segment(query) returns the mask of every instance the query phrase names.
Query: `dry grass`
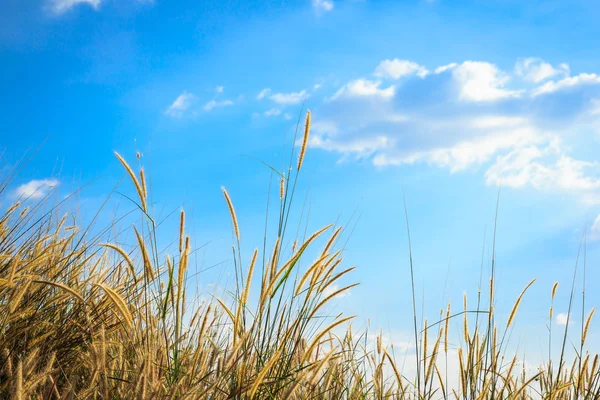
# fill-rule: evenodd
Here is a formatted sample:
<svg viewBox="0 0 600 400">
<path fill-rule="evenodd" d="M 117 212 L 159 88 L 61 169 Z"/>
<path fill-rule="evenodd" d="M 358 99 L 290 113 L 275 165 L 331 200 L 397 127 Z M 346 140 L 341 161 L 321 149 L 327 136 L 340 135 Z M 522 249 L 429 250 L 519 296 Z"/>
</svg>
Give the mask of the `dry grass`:
<svg viewBox="0 0 600 400">
<path fill-rule="evenodd" d="M 600 364 L 597 356 L 580 351 L 569 365 L 561 358 L 560 367 L 549 362 L 534 375 L 519 371 L 517 358 L 506 356 L 506 337 L 530 282 L 518 298 L 502 331 L 494 325 L 493 303 L 483 310 L 478 303 L 475 323 L 469 320 L 470 311 L 465 297 L 464 311 L 451 316 L 450 305 L 440 312 L 440 320 L 420 330 L 417 350 L 419 376 L 405 377 L 391 347 L 384 346 L 379 336 L 371 347 L 365 333 L 356 335 L 349 324 L 351 316 L 324 317 L 329 302 L 355 285 L 332 286 L 354 268 L 342 268 L 342 251 L 334 250 L 342 229 L 322 228 L 287 252 L 282 249 L 286 224 L 281 222 L 273 245 L 253 252 L 250 262 L 242 264 L 239 252 L 239 227 L 232 200 L 223 188 L 237 242 L 233 252 L 240 283 L 233 298 L 216 298 L 191 310 L 185 310 L 187 272 L 191 251 L 189 238 L 185 232 L 185 214 L 181 212 L 175 255 L 165 255 L 157 250 L 154 221 L 150 219 L 145 176 L 141 169 L 138 176 L 122 157 L 117 154 L 137 193 L 143 221 L 134 230 L 135 240 L 128 245 L 100 242 L 101 235 L 94 236 L 64 223 L 74 216 L 60 217 L 48 204 L 48 200 L 9 207 L 0 220 L 0 397 L 20 399 L 145 399 L 166 398 L 189 399 L 506 399 L 600 399 Z M 457 364 L 459 380 L 450 384 L 441 371 L 448 362 L 449 320 L 463 317 L 463 331 Z M 298 173 L 305 155 L 310 120 L 308 116 L 299 160 L 294 174 L 280 180 L 280 221 L 286 221 Z M 314 248 L 320 236 L 330 234 L 314 261 L 307 260 L 308 248 Z M 580 343 L 583 350 L 594 312 L 592 308 L 585 321 Z M 551 291 L 552 306 L 557 285 Z"/>
</svg>

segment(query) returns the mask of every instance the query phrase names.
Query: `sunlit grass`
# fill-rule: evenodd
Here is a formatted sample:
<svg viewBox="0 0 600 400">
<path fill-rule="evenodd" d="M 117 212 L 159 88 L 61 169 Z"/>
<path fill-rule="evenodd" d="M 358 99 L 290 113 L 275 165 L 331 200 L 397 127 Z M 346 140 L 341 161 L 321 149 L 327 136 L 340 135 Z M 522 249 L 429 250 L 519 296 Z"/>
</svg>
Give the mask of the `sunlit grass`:
<svg viewBox="0 0 600 400">
<path fill-rule="evenodd" d="M 180 215 L 173 254 L 158 248 L 157 231 L 143 169 L 135 171 L 122 156 L 116 155 L 134 189 L 135 202 L 141 218 L 129 233 L 129 243 L 108 243 L 102 240 L 112 225 L 92 235 L 88 227 L 79 227 L 74 213 L 62 215 L 48 198 L 11 205 L 0 219 L 0 397 L 20 399 L 143 399 L 166 398 L 189 399 L 453 399 L 548 399 L 600 399 L 600 368 L 598 355 L 586 352 L 586 339 L 595 309 L 582 311 L 582 333 L 573 360 L 566 360 L 567 324 L 563 333 L 562 352 L 555 361 L 549 349 L 548 361 L 534 374 L 519 369 L 518 357 L 507 354 L 509 331 L 533 281 L 525 287 L 514 303 L 507 320 L 497 323 L 494 266 L 489 281 L 489 304 L 483 304 L 479 287 L 476 307 L 471 309 L 465 295 L 462 312 L 452 313 L 450 304 L 440 312 L 439 320 L 417 325 L 415 290 L 410 308 L 414 309 L 414 336 L 417 374 L 405 374 L 393 347 L 352 329 L 352 316 L 327 314 L 328 305 L 357 284 L 338 285 L 355 267 L 345 265 L 338 243 L 343 227 L 328 225 L 302 239 L 286 234 L 289 213 L 310 134 L 310 114 L 308 114 L 297 160 L 292 151 L 288 171 L 277 171 L 278 213 L 275 241 L 254 250 L 249 259 L 242 259 L 241 244 L 260 243 L 262 238 L 243 238 L 234 205 L 238 201 L 223 188 L 224 202 L 231 216 L 235 286 L 222 297 L 213 296 L 191 310 L 187 299 L 199 294 L 186 292 L 192 248 L 183 210 Z M 462 338 L 457 350 L 456 365 L 449 365 L 449 321 L 462 319 Z M 458 382 L 450 382 L 444 372 L 452 368 L 458 372 Z M 549 295 L 551 321 L 557 284 Z M 568 314 L 572 315 L 574 280 Z M 10 179 L 6 179 L 0 190 L 5 191 Z M 291 248 L 285 248 L 286 239 L 293 241 Z"/>
</svg>

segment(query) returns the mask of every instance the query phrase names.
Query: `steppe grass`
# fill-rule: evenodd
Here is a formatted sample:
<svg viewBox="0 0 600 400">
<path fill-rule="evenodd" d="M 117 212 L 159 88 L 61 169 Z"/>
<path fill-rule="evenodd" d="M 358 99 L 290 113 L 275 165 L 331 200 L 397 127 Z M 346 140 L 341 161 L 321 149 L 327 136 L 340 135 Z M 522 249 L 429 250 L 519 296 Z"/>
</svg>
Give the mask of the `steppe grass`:
<svg viewBox="0 0 600 400">
<path fill-rule="evenodd" d="M 506 323 L 496 322 L 495 265 L 483 291 L 489 292 L 484 303 L 479 287 L 476 305 L 471 309 L 465 296 L 461 311 L 455 312 L 448 304 L 435 322 L 418 324 L 412 257 L 400 272 L 413 277 L 413 324 L 417 374 L 406 375 L 393 346 L 384 346 L 382 337 L 352 330 L 352 316 L 327 314 L 328 304 L 357 284 L 337 285 L 355 269 L 345 265 L 338 241 L 344 228 L 330 224 L 302 239 L 287 232 L 297 182 L 304 162 L 310 133 L 310 111 L 295 141 L 301 144 L 297 155 L 292 151 L 286 171 L 271 170 L 278 184 L 278 199 L 270 200 L 277 212 L 276 241 L 262 243 L 247 260 L 242 257 L 240 227 L 235 209 L 236 200 L 223 188 L 222 193 L 231 217 L 234 242 L 232 248 L 235 285 L 225 297 L 211 296 L 193 310 L 186 299 L 199 294 L 186 292 L 187 282 L 196 278 L 188 272 L 192 250 L 186 227 L 186 213 L 181 211 L 172 254 L 158 248 L 157 233 L 144 168 L 132 168 L 123 156 L 115 154 L 132 186 L 140 221 L 129 230 L 130 243 L 104 242 L 114 224 L 103 228 L 78 225 L 76 211 L 62 214 L 49 196 L 37 201 L 22 199 L 8 207 L 0 219 L 0 397 L 8 399 L 441 399 L 600 399 L 600 356 L 586 351 L 586 339 L 595 309 L 581 311 L 582 336 L 578 339 L 574 358 L 567 360 L 565 347 L 569 344 L 568 324 L 563 328 L 561 353 L 553 356 L 549 347 L 548 361 L 532 374 L 524 370 L 517 357 L 507 354 L 508 335 L 531 282 L 515 301 Z M 449 345 L 449 321 L 462 319 L 462 343 Z M 558 283 L 549 290 L 550 309 L 548 317 L 551 322 Z M 575 273 L 569 302 L 569 317 L 574 317 Z M 0 188 L 6 198 L 7 188 L 15 173 L 9 171 Z M 452 368 L 458 372 L 458 382 L 453 382 L 442 372 Z M 448 354 L 457 349 L 456 365 L 448 366 Z M 244 238 L 244 244 L 260 243 L 263 238 Z M 548 339 L 556 334 L 549 323 Z"/>
</svg>

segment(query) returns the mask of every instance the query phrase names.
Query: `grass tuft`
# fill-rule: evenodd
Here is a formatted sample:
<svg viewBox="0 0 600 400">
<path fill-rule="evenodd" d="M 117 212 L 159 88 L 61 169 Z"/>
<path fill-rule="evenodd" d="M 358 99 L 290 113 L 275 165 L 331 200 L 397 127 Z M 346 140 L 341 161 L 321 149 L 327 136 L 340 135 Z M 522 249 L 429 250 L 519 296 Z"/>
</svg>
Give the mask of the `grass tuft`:
<svg viewBox="0 0 600 400">
<path fill-rule="evenodd" d="M 236 271 L 236 290 L 198 302 L 188 301 L 204 294 L 187 292 L 197 278 L 188 268 L 194 265 L 195 250 L 186 231 L 186 212 L 180 211 L 178 230 L 169 233 L 174 239 L 166 249 L 158 249 L 157 230 L 162 224 L 153 219 L 144 169 L 135 172 L 120 154 L 115 154 L 134 186 L 140 205 L 135 204 L 136 225 L 119 231 L 116 221 L 103 228 L 96 225 L 80 230 L 75 209 L 67 213 L 48 196 L 40 200 L 25 199 L 10 206 L 0 216 L 0 398 L 29 399 L 299 399 L 551 399 L 600 399 L 600 359 L 586 344 L 595 308 L 582 317 L 580 344 L 569 361 L 564 347 L 571 342 L 566 325 L 559 362 L 554 364 L 550 345 L 547 362 L 534 372 L 526 371 L 516 354 L 507 354 L 508 342 L 524 295 L 535 279 L 524 288 L 511 309 L 503 333 L 498 334 L 494 313 L 497 306 L 495 254 L 493 250 L 489 292 L 489 307 L 483 305 L 479 284 L 476 310 L 470 310 L 465 292 L 462 311 L 451 315 L 451 304 L 444 303 L 437 322 L 428 325 L 426 315 L 417 315 L 415 283 L 416 270 L 411 249 L 407 207 L 404 201 L 409 254 L 406 274 L 411 280 L 412 303 L 405 306 L 413 310 L 414 348 L 408 352 L 412 362 L 401 362 L 381 333 L 374 337 L 365 332 L 354 333 L 351 322 L 355 317 L 332 313 L 337 302 L 359 284 L 345 281 L 356 267 L 344 267 L 343 248 L 337 248 L 345 229 L 338 226 L 328 239 L 322 236 L 334 225 L 328 225 L 307 236 L 286 234 L 286 226 L 299 173 L 307 151 L 312 117 L 308 110 L 295 176 L 291 180 L 278 172 L 279 188 L 273 188 L 280 209 L 276 234 L 270 243 L 265 232 L 262 250 L 253 250 L 247 266 L 242 263 L 240 227 L 229 193 L 222 189 L 230 214 L 233 231 L 233 265 Z M 549 339 L 552 343 L 552 320 L 558 282 L 551 287 Z M 571 317 L 576 275 L 575 269 L 569 305 Z M 452 322 L 458 324 L 458 336 L 451 335 Z M 448 371 L 457 371 L 457 380 L 450 379 Z M 9 180 L 2 180 L 1 196 Z M 288 170 L 293 170 L 293 151 Z"/>
</svg>

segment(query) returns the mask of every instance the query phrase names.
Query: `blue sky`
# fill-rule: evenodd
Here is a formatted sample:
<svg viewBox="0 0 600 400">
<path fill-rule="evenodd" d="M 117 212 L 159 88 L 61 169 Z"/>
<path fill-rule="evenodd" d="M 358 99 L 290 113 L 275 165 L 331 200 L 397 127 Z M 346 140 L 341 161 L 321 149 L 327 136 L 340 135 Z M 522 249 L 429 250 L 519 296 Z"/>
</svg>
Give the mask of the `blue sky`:
<svg viewBox="0 0 600 400">
<path fill-rule="evenodd" d="M 410 328 L 408 253 L 402 202 L 402 185 L 406 193 L 419 291 L 425 293 L 424 313 L 433 319 L 449 298 L 459 305 L 464 291 L 475 297 L 483 246 L 485 263 L 488 267 L 498 185 L 502 181 L 497 243 L 499 290 L 506 295 L 498 310 L 507 315 L 514 299 L 532 278 L 538 278 L 522 307 L 517 337 L 536 346 L 545 329 L 550 289 L 555 280 L 561 281 L 556 312 L 565 312 L 572 270 L 585 225 L 588 229 L 587 251 L 588 285 L 600 278 L 597 264 L 600 259 L 600 166 L 598 161 L 600 109 L 599 6 L 596 1 L 451 1 L 319 0 L 227 1 L 4 0 L 0 8 L 0 143 L 5 149 L 3 165 L 13 165 L 27 149 L 46 143 L 13 184 L 13 196 L 57 185 L 65 193 L 91 181 L 80 197 L 83 214 L 99 206 L 123 174 L 112 153 L 118 151 L 132 161 L 138 150 L 152 178 L 153 199 L 162 216 L 182 205 L 191 214 L 196 244 L 206 244 L 198 259 L 199 269 L 224 261 L 223 267 L 205 272 L 198 278 L 201 285 L 213 284 L 230 266 L 231 227 L 219 187 L 226 186 L 234 200 L 242 228 L 244 254 L 261 245 L 270 171 L 248 155 L 279 167 L 290 149 L 292 133 L 304 100 L 313 113 L 313 127 L 295 214 L 297 225 L 305 195 L 310 208 L 309 231 L 336 220 L 358 222 L 348 243 L 345 262 L 359 267 L 352 278 L 363 283 L 338 305 L 373 325 L 404 335 Z M 589 289 L 588 304 L 597 304 L 600 296 Z M 591 341 L 600 342 L 597 329 L 592 329 Z"/>
</svg>

